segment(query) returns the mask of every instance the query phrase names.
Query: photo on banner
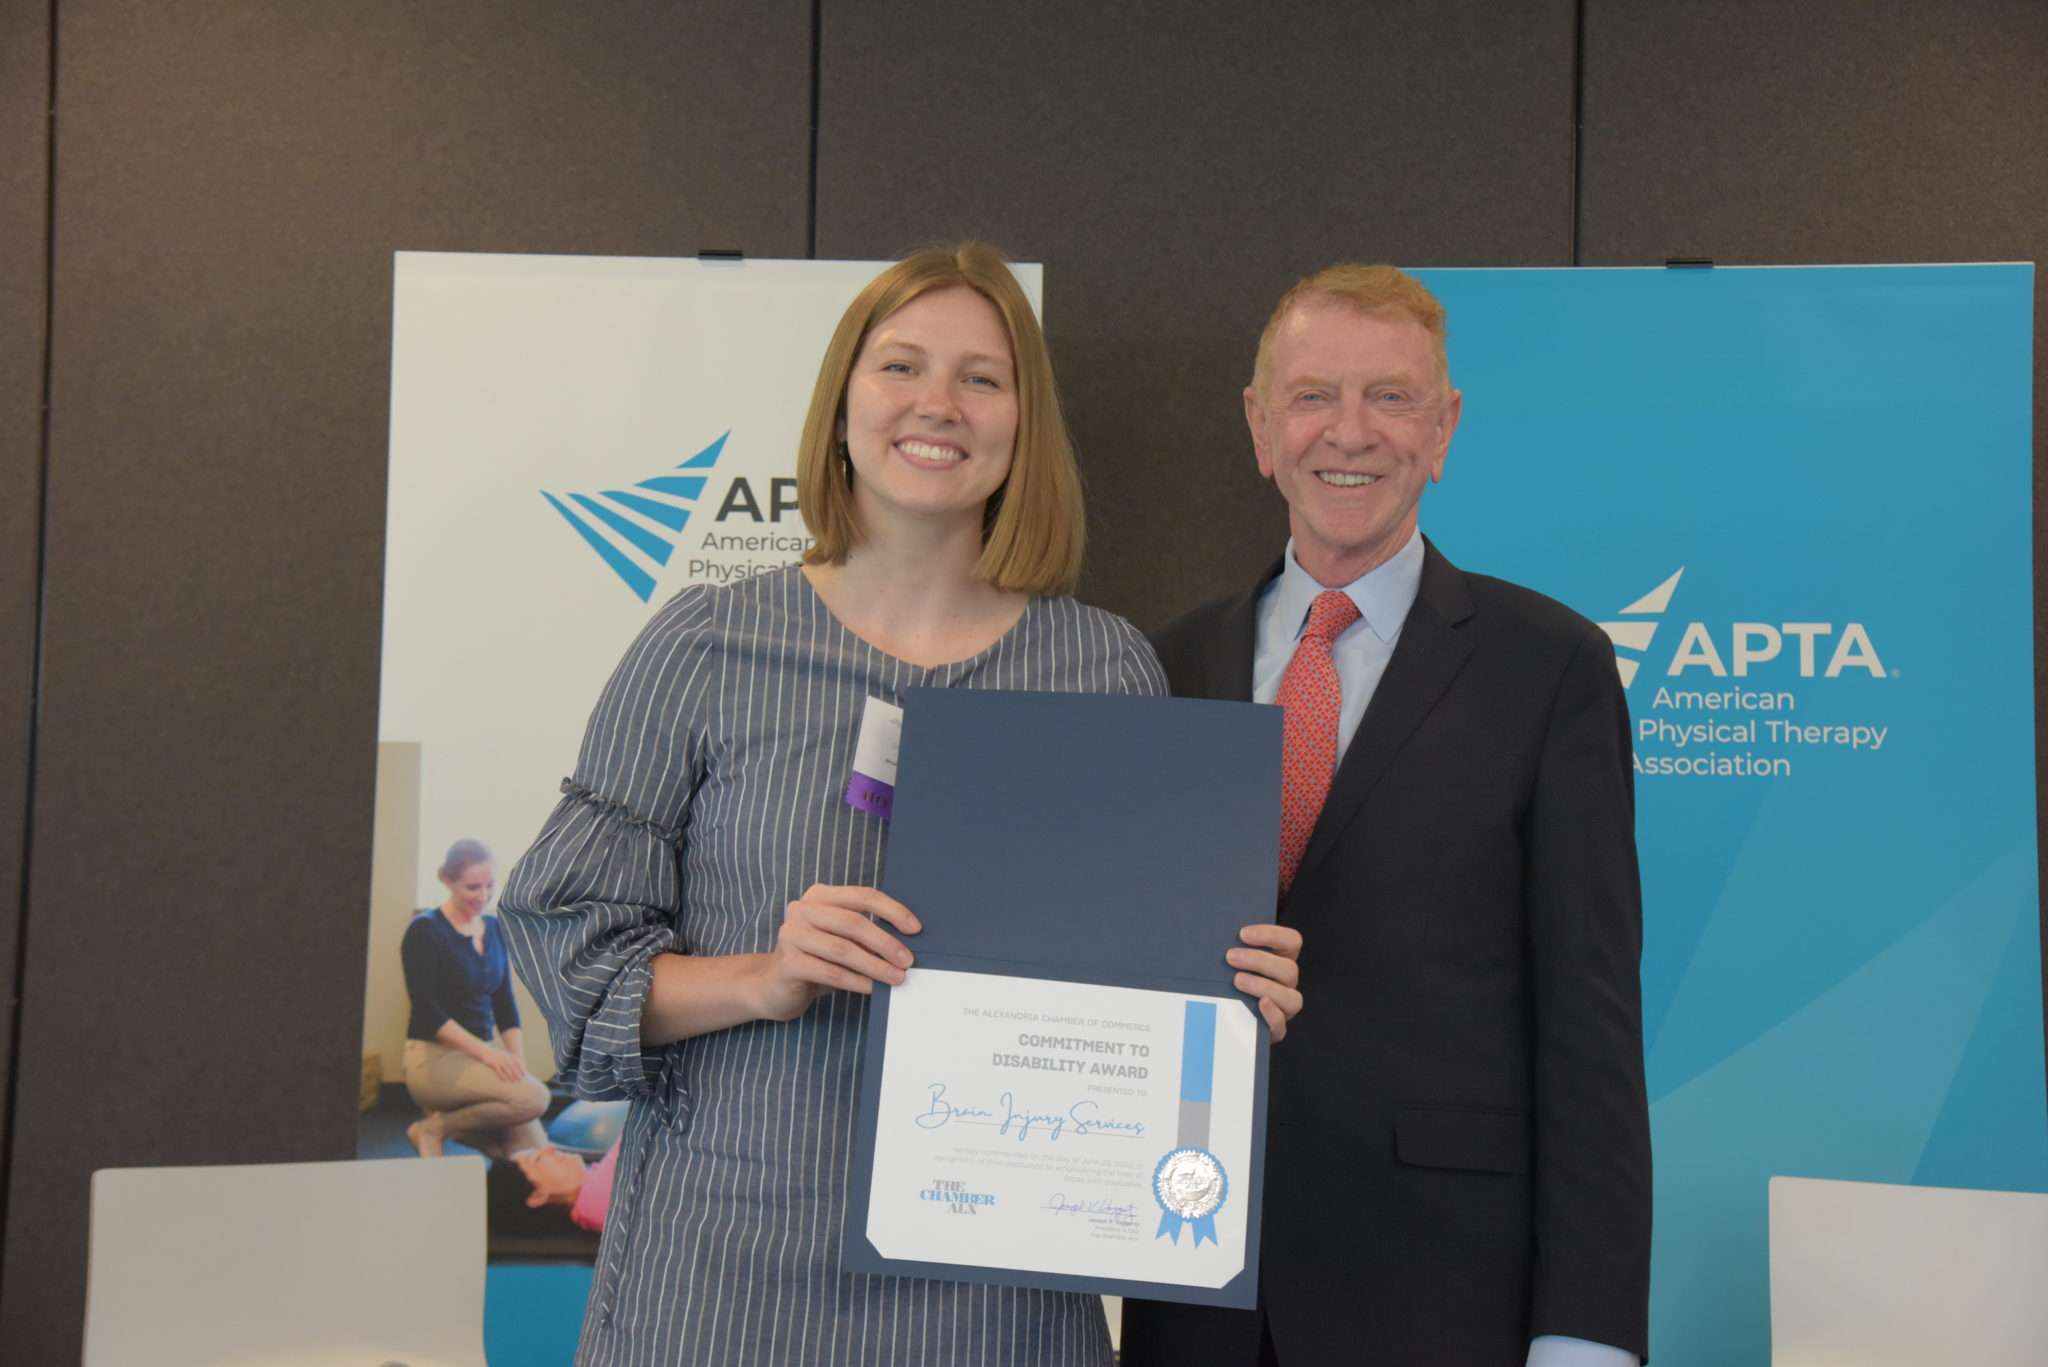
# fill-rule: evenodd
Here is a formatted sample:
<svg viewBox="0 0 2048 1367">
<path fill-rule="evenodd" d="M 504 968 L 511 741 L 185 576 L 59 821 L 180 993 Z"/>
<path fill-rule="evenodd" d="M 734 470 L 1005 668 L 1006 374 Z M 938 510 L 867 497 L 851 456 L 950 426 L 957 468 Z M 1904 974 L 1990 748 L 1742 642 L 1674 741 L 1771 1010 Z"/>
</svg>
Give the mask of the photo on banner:
<svg viewBox="0 0 2048 1367">
<path fill-rule="evenodd" d="M 412 1158 L 420 1148 L 491 1157 L 489 1355 L 505 1367 L 566 1362 L 579 1327 L 625 1103 L 576 1101 L 555 1085 L 547 1026 L 522 986 L 500 974 L 495 889 L 553 808 L 602 685 L 644 622 L 685 585 L 731 581 L 795 563 L 811 541 L 795 506 L 795 450 L 820 358 L 845 306 L 887 263 L 398 253 L 394 271 L 393 362 L 382 676 L 358 1158 Z M 489 1017 L 472 1020 L 475 1052 L 437 1038 L 446 997 L 475 996 L 479 983 L 490 993 Z M 1040 268 L 1014 267 L 1036 306 Z"/>
<path fill-rule="evenodd" d="M 1453 381 L 1467 396 L 1443 485 L 1425 499 L 1426 529 L 1458 563 L 1542 589 L 1602 625 L 1612 638 L 1632 717 L 1645 928 L 1642 982 L 1656 1180 L 1651 1357 L 1663 1367 L 1713 1367 L 1769 1360 L 1767 1181 L 1777 1175 L 2036 1192 L 2048 1190 L 2035 799 L 2031 584 L 2032 266 L 1419 271 L 1448 308 Z"/>
</svg>

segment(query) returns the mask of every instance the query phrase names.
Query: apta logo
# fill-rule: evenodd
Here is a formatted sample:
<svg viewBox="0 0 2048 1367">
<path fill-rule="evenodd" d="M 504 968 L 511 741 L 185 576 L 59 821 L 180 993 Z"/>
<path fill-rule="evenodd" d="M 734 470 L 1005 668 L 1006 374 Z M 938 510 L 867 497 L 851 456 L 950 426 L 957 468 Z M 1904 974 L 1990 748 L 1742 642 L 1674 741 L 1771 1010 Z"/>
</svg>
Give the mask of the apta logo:
<svg viewBox="0 0 2048 1367">
<path fill-rule="evenodd" d="M 541 490 L 548 501 L 641 601 L 648 602 L 656 584 L 655 570 L 667 565 L 706 485 L 706 473 L 658 475 L 634 484 L 630 490 L 608 490 L 595 496 L 571 492 L 563 497 Z M 674 468 L 680 471 L 708 471 L 714 466 L 731 431 Z M 588 519 L 563 501 L 565 497 L 589 514 Z"/>
<path fill-rule="evenodd" d="M 1657 617 L 1665 611 L 1684 571 L 1683 567 L 1649 593 L 1618 611 L 1625 616 L 1637 616 L 1640 620 L 1603 622 L 1599 624 L 1615 645 L 1619 675 L 1625 688 L 1632 684 L 1640 664 L 1639 660 L 1623 654 L 1624 649 L 1639 653 L 1648 649 L 1658 629 Z"/>
<path fill-rule="evenodd" d="M 1690 670 L 1704 670 L 1714 677 L 1748 677 L 1754 667 L 1784 658 L 1788 637 L 1794 644 L 1794 652 L 1777 667 L 1782 670 L 1796 662 L 1798 678 L 1836 678 L 1846 669 L 1867 669 L 1873 678 L 1888 677 L 1863 624 L 1849 621 L 1838 633 L 1833 623 L 1805 622 L 1733 622 L 1725 629 L 1725 653 L 1705 622 L 1688 622 L 1664 673 L 1678 677 Z M 1618 671 L 1625 688 L 1633 683 L 1685 570 L 1683 566 L 1653 590 L 1620 610 L 1618 616 L 1630 619 L 1599 623 L 1614 644 Z M 1819 650 L 1824 643 L 1831 649 L 1824 667 L 1819 666 Z"/>
</svg>

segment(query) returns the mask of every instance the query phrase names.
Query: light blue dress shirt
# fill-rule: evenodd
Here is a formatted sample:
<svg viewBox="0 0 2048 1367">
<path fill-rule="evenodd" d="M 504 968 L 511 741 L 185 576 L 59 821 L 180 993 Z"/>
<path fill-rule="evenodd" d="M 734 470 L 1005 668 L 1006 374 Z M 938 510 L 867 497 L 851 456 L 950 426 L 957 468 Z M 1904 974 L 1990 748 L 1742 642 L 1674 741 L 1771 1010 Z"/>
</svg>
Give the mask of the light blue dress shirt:
<svg viewBox="0 0 2048 1367">
<path fill-rule="evenodd" d="M 1332 653 L 1341 687 L 1338 746 L 1340 756 L 1349 743 L 1378 684 L 1418 592 L 1423 560 L 1423 542 L 1418 530 L 1394 556 L 1341 590 L 1350 597 L 1362 615 L 1333 641 Z M 1290 539 L 1282 573 L 1264 590 L 1257 608 L 1252 697 L 1256 703 L 1273 703 L 1314 601 L 1326 589 L 1299 566 Z"/>
<path fill-rule="evenodd" d="M 1382 677 L 1419 588 L 1425 551 L 1419 529 L 1390 559 L 1342 588 L 1362 614 L 1331 645 L 1341 690 L 1338 751 L 1340 758 L 1349 744 Z M 1255 702 L 1272 704 L 1316 597 L 1327 589 L 1298 565 L 1290 539 L 1281 574 L 1264 590 L 1256 609 L 1252 697 Z M 1533 1339 L 1525 1367 L 1640 1367 L 1637 1355 L 1624 1349 L 1570 1337 L 1547 1335 Z"/>
</svg>

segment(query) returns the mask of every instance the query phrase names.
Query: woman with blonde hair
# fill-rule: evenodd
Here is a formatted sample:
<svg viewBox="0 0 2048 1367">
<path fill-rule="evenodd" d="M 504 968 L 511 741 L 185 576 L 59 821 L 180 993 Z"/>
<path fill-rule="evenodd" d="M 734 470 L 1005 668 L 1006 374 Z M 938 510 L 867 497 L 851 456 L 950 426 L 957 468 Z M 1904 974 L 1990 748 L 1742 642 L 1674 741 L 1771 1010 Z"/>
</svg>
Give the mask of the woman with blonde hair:
<svg viewBox="0 0 2048 1367">
<path fill-rule="evenodd" d="M 798 452 L 799 507 L 816 540 L 802 564 L 728 585 L 687 587 L 657 614 L 620 663 L 593 716 L 564 798 L 510 879 L 501 903 L 517 964 L 549 1018 L 561 1071 L 585 1097 L 632 1098 L 578 1363 L 1108 1364 L 1109 1348 L 1099 1299 L 1066 1293 L 842 1273 L 840 1263 L 859 1051 L 873 982 L 902 983 L 918 918 L 877 889 L 887 824 L 845 800 L 857 732 L 867 698 L 898 702 L 908 686 L 1162 693 L 1165 683 L 1149 646 L 1129 623 L 1071 599 L 1084 539 L 1079 484 L 1038 322 L 1002 256 L 972 244 L 917 253 L 883 272 L 852 302 L 827 347 Z M 1293 931 L 1251 926 L 1229 956 L 1277 1034 L 1297 1008 Z"/>
</svg>

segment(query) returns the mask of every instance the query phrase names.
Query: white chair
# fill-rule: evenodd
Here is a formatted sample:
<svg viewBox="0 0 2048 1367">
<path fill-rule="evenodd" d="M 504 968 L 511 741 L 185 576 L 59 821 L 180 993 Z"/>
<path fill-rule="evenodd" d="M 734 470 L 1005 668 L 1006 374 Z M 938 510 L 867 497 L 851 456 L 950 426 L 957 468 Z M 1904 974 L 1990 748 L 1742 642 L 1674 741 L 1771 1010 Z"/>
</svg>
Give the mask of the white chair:
<svg viewBox="0 0 2048 1367">
<path fill-rule="evenodd" d="M 94 1173 L 84 1367 L 485 1367 L 482 1337 L 486 1252 L 484 1161 L 478 1157 L 264 1165 L 104 1170 Z"/>
<path fill-rule="evenodd" d="M 2048 1195 L 1777 1177 L 1769 1183 L 1770 1287 L 1773 1367 L 2039 1367 L 2048 1361 Z"/>
</svg>

